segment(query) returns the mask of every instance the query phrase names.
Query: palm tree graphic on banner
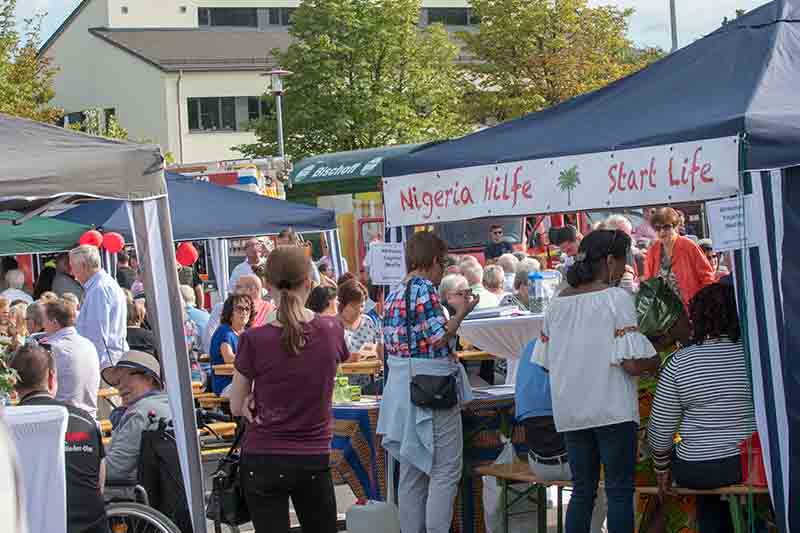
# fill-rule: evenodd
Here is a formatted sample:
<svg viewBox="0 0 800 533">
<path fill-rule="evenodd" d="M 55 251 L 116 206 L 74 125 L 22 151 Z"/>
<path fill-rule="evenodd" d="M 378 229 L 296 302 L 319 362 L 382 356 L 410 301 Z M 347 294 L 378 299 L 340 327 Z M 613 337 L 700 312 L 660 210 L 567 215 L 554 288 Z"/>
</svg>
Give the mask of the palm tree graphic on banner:
<svg viewBox="0 0 800 533">
<path fill-rule="evenodd" d="M 567 192 L 568 196 L 568 205 L 571 205 L 571 192 L 581 183 L 578 170 L 577 165 L 573 165 L 571 168 L 561 171 L 558 180 L 558 185 L 561 190 Z"/>
</svg>

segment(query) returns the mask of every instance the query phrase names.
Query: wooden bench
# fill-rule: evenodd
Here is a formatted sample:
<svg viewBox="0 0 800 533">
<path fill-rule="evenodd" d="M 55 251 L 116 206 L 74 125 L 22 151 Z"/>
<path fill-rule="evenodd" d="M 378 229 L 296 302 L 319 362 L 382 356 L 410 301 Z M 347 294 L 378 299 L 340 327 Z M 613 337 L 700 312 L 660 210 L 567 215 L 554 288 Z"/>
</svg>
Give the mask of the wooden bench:
<svg viewBox="0 0 800 533">
<path fill-rule="evenodd" d="M 529 466 L 525 463 L 520 463 L 498 465 L 494 464 L 479 466 L 472 470 L 474 475 L 495 477 L 501 485 L 503 512 L 503 532 L 507 533 L 510 510 L 520 499 L 528 497 L 533 490 L 537 490 L 538 496 L 535 500 L 540 509 L 546 509 L 546 493 L 544 489 L 551 486 L 558 487 L 557 520 L 557 533 L 563 533 L 563 505 L 562 492 L 564 488 L 573 486 L 571 481 L 556 481 L 540 482 L 530 471 Z M 668 496 L 718 496 L 728 501 L 735 533 L 743 533 L 748 531 L 747 517 L 743 509 L 747 502 L 747 498 L 757 495 L 767 495 L 770 491 L 765 487 L 758 487 L 746 485 L 734 485 L 711 490 L 699 490 L 680 487 L 672 487 Z M 658 495 L 658 486 L 635 486 L 634 490 L 636 494 Z M 546 513 L 538 513 L 538 531 L 546 533 Z M 527 483 L 531 486 L 524 490 L 518 490 L 509 485 L 513 483 Z M 509 502 L 509 494 L 515 498 Z"/>
<path fill-rule="evenodd" d="M 502 523 L 502 532 L 507 533 L 512 507 L 525 498 L 532 499 L 537 507 L 537 532 L 547 533 L 547 499 L 546 488 L 552 486 L 557 487 L 557 533 L 563 533 L 563 488 L 572 486 L 571 481 L 539 481 L 530 470 L 527 463 L 520 462 L 509 464 L 493 464 L 477 466 L 472 471 L 473 475 L 495 477 L 501 488 Z M 530 485 L 524 489 L 520 490 L 510 485 L 514 483 L 525 483 Z M 535 493 L 535 497 L 531 498 L 531 493 Z"/>
<path fill-rule="evenodd" d="M 367 360 L 359 361 L 351 363 L 342 363 L 339 368 L 344 375 L 367 375 L 374 376 L 379 373 L 383 366 L 382 362 L 376 359 L 369 359 Z"/>
</svg>

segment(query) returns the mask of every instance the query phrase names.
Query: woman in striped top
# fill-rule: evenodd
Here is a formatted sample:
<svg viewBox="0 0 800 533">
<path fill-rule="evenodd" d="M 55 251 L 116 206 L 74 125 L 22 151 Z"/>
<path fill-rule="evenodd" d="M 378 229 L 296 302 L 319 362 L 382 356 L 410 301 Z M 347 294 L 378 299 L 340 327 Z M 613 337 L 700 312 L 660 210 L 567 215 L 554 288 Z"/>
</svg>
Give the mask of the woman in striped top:
<svg viewBox="0 0 800 533">
<path fill-rule="evenodd" d="M 667 492 L 671 483 L 670 470 L 679 486 L 695 489 L 712 489 L 739 483 L 742 477 L 739 444 L 755 431 L 755 416 L 733 287 L 724 280 L 700 290 L 691 302 L 690 312 L 694 330 L 691 345 L 675 353 L 666 364 L 661 373 L 648 427 L 648 442 L 654 457 L 660 492 Z M 733 531 L 726 505 L 719 497 L 707 496 L 697 498 L 698 524 L 700 533 Z M 672 447 L 676 431 L 680 436 L 678 444 Z"/>
</svg>

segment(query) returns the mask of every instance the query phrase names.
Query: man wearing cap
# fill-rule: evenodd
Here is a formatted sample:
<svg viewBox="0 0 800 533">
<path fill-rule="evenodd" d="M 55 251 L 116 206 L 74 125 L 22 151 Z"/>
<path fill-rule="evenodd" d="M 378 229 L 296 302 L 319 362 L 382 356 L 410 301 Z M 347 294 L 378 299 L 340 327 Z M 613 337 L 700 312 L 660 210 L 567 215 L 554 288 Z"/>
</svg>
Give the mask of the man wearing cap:
<svg viewBox="0 0 800 533">
<path fill-rule="evenodd" d="M 152 355 L 137 351 L 127 351 L 115 366 L 105 368 L 102 372 L 103 379 L 110 385 L 118 389 L 122 404 L 112 415 L 112 441 L 106 457 L 108 479 L 116 481 L 123 480 L 136 480 L 142 432 L 149 429 L 161 418 L 171 420 L 172 416 L 168 402 L 168 396 L 163 390 L 159 363 Z"/>
</svg>

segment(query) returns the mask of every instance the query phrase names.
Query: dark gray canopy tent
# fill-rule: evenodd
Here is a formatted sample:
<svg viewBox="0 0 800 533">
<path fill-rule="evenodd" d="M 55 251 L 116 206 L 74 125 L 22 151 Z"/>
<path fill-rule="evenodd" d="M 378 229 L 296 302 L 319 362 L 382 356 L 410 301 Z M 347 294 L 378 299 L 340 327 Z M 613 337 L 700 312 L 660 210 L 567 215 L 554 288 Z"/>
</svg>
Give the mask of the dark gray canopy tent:
<svg viewBox="0 0 800 533">
<path fill-rule="evenodd" d="M 172 410 L 181 465 L 195 532 L 205 533 L 203 481 L 191 384 L 191 375 L 182 326 L 181 309 L 170 304 L 180 300 L 162 155 L 158 146 L 129 143 L 94 137 L 57 127 L 0 114 L 0 210 L 13 210 L 25 213 L 22 217 L 39 214 L 49 207 L 94 198 L 127 201 L 137 250 L 144 269 L 148 311 L 158 339 L 166 385 Z"/>
</svg>

